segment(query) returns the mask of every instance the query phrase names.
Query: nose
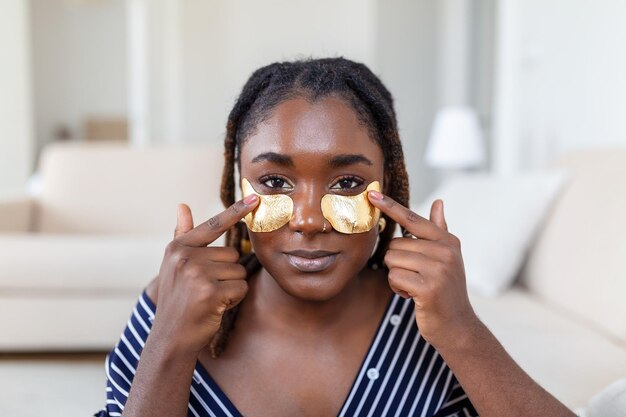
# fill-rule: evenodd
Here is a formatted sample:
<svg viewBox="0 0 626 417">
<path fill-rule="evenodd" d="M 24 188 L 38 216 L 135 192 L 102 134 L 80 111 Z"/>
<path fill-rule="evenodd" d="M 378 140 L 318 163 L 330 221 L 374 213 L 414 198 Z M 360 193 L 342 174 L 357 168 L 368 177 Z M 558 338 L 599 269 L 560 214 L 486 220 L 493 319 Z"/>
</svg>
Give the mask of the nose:
<svg viewBox="0 0 626 417">
<path fill-rule="evenodd" d="M 325 192 L 321 187 L 309 186 L 302 186 L 291 194 L 294 204 L 293 215 L 289 222 L 289 228 L 293 231 L 308 235 L 312 235 L 325 230 L 328 226 L 324 227 L 325 220 L 321 210 L 321 200 Z"/>
</svg>

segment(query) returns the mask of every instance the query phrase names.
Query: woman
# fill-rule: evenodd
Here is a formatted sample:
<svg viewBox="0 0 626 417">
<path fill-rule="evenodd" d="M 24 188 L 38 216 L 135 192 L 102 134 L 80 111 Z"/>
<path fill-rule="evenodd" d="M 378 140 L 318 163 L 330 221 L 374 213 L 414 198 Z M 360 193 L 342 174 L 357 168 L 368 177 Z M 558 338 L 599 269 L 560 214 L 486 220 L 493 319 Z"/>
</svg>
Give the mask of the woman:
<svg viewBox="0 0 626 417">
<path fill-rule="evenodd" d="M 364 65 L 338 58 L 272 64 L 256 71 L 248 81 L 229 116 L 221 197 L 227 210 L 194 227 L 190 208 L 180 204 L 174 240 L 168 245 L 158 277 L 146 288 L 117 346 L 107 358 L 107 405 L 98 416 L 359 416 L 573 416 L 571 412 L 532 381 L 507 354 L 474 313 L 468 299 L 459 240 L 447 230 L 442 201 L 433 202 L 429 220 L 408 210 L 408 183 L 392 98 L 378 78 Z M 235 202 L 235 164 L 246 189 L 242 200 Z M 227 237 L 227 247 L 206 247 L 224 233 Z M 341 210 L 354 203 L 348 214 L 350 227 L 343 229 Z M 396 222 L 405 237 L 393 238 Z M 356 215 L 353 207 L 365 208 L 367 216 Z"/>
</svg>

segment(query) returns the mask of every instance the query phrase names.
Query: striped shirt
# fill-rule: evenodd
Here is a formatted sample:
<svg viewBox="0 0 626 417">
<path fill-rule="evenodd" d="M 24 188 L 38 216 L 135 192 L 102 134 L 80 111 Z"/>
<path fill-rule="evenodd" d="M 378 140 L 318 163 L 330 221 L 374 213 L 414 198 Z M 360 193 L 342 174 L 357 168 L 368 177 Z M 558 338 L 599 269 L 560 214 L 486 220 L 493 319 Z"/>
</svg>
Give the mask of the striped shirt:
<svg viewBox="0 0 626 417">
<path fill-rule="evenodd" d="M 413 301 L 394 295 L 389 302 L 386 311 L 348 395 L 337 417 L 361 416 L 366 417 L 392 416 L 399 417 L 417 416 L 422 417 L 478 417 L 477 413 L 451 371 L 436 350 L 422 338 L 415 324 Z M 94 417 L 120 416 L 124 408 L 136 369 L 156 312 L 156 307 L 144 291 L 140 297 L 118 343 L 106 358 L 105 369 L 107 378 L 106 395 L 106 405 Z M 241 414 L 201 364 L 197 361 L 190 386 L 190 397 L 188 405 L 188 416 L 203 417 L 241 417 Z"/>
</svg>

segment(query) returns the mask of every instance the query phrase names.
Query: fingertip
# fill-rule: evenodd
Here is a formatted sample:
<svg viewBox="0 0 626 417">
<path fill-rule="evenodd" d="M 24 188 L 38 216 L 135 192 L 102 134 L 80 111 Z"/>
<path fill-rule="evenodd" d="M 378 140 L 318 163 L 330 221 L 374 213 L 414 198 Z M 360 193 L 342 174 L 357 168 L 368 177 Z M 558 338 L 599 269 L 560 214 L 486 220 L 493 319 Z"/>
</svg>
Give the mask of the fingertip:
<svg viewBox="0 0 626 417">
<path fill-rule="evenodd" d="M 382 201 L 384 196 L 383 195 L 383 194 L 375 190 L 370 190 L 368 193 L 368 197 L 373 200 L 376 201 Z"/>
<path fill-rule="evenodd" d="M 258 195 L 253 193 L 247 196 L 243 199 L 244 204 L 251 206 L 255 205 L 259 200 L 259 199 Z"/>
<path fill-rule="evenodd" d="M 184 212 L 184 208 L 182 203 L 178 203 L 176 207 L 177 217 L 177 226 L 180 222 Z"/>
</svg>

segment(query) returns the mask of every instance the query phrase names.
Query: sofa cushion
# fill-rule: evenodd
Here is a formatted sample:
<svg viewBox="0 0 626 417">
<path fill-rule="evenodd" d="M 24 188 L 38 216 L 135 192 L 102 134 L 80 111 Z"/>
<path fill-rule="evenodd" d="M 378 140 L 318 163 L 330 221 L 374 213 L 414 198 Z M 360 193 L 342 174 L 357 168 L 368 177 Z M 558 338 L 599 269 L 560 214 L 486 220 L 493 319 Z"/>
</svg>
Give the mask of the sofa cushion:
<svg viewBox="0 0 626 417">
<path fill-rule="evenodd" d="M 113 347 L 132 312 L 138 293 L 130 293 L 124 296 L 107 294 L 94 291 L 89 294 L 58 293 L 51 296 L 41 297 L 0 294 L 0 317 L 12 319 L 0 320 L 0 351 L 108 351 Z"/>
<path fill-rule="evenodd" d="M 418 209 L 418 213 L 428 218 L 432 202 L 439 198 L 443 199 L 446 219 L 450 231 L 460 238 L 462 243 L 464 265 L 469 289 L 484 295 L 496 295 L 509 287 L 518 275 L 527 252 L 537 231 L 566 178 L 566 173 L 559 171 L 536 171 L 517 175 L 497 176 L 486 174 L 457 175 L 448 179 L 430 195 Z"/>
<path fill-rule="evenodd" d="M 517 286 L 496 298 L 472 295 L 471 300 L 477 314 L 496 336 L 519 365 L 537 382 L 571 408 L 583 407 L 592 396 L 617 379 L 626 375 L 626 344 L 615 343 L 598 329 L 580 322 L 573 316 L 561 310 L 550 307 L 534 296 L 518 287 Z"/>
<path fill-rule="evenodd" d="M 99 236 L 92 235 L 86 236 L 31 234 L 2 234 L 0 238 L 0 291 L 6 293 L 9 289 L 18 290 L 28 289 L 34 297 L 36 293 L 53 295 L 55 291 L 70 293 L 77 290 L 87 290 L 91 292 L 118 292 L 135 293 L 148 283 L 158 273 L 165 247 L 171 238 L 159 237 Z"/>
<path fill-rule="evenodd" d="M 57 292 L 128 294 L 135 294 L 144 287 L 158 274 L 166 246 L 171 240 L 172 236 L 75 235 L 32 234 L 1 234 L 0 239 L 0 292 L 27 290 L 31 295 L 44 294 L 53 295 Z M 211 244 L 220 246 L 224 244 L 223 236 Z"/>
<path fill-rule="evenodd" d="M 223 210 L 219 195 L 223 162 L 223 149 L 208 146 L 132 148 L 126 144 L 61 144 L 45 147 L 40 168 L 42 181 L 40 201 L 38 207 L 37 230 L 44 233 L 91 233 L 108 234 L 131 233 L 172 233 L 176 223 L 176 204 L 188 203 L 196 221 L 203 221 Z"/>
<path fill-rule="evenodd" d="M 557 167 L 566 169 L 570 175 L 563 190 L 530 252 L 522 277 L 523 282 L 529 289 L 554 305 L 570 312 L 579 319 L 588 321 L 626 342 L 626 303 L 623 298 L 626 293 L 626 185 L 626 149 L 617 150 L 590 150 L 573 153 L 565 156 L 556 163 Z"/>
</svg>

